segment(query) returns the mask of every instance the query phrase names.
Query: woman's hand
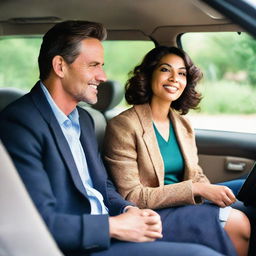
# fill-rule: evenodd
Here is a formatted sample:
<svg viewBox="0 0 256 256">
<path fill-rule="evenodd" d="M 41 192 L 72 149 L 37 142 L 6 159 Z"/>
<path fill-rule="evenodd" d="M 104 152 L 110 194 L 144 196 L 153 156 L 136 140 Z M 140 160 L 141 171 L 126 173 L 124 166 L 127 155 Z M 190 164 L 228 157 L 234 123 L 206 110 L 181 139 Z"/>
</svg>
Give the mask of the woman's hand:
<svg viewBox="0 0 256 256">
<path fill-rule="evenodd" d="M 221 207 L 225 207 L 230 205 L 236 201 L 236 198 L 232 191 L 232 190 L 225 186 L 202 183 L 193 183 L 193 187 L 192 188 L 194 196 L 200 196 L 216 204 Z"/>
</svg>

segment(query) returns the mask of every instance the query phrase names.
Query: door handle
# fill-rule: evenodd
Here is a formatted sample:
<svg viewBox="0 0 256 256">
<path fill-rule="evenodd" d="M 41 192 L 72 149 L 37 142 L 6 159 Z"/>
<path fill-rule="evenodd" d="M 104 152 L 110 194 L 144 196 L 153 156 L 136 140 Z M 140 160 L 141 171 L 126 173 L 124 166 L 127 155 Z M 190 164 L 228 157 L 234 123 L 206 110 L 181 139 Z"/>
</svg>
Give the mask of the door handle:
<svg viewBox="0 0 256 256">
<path fill-rule="evenodd" d="M 232 171 L 241 172 L 245 170 L 246 164 L 247 163 L 239 162 L 235 162 L 237 163 L 232 162 L 228 162 L 226 166 L 226 168 L 228 171 Z"/>
</svg>

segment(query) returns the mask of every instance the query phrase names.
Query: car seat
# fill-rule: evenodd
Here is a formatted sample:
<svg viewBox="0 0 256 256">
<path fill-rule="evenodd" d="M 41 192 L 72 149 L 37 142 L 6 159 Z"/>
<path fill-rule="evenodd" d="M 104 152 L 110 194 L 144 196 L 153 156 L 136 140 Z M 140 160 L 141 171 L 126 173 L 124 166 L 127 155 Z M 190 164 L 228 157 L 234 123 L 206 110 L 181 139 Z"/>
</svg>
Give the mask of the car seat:
<svg viewBox="0 0 256 256">
<path fill-rule="evenodd" d="M 91 107 L 103 113 L 107 121 L 108 120 L 112 118 L 116 115 L 120 113 L 123 109 L 114 109 L 120 102 L 122 100 L 124 93 L 123 88 L 120 84 L 119 82 L 112 80 L 108 80 L 108 81 L 101 83 L 99 87 L 98 88 L 98 102 Z"/>
<path fill-rule="evenodd" d="M 55 256 L 63 256 L 42 220 L 24 186 L 13 164 L 0 140 L 0 206 L 0 255 L 25 256 L 44 256 L 48 255 Z"/>
<path fill-rule="evenodd" d="M 108 80 L 108 81 L 101 83 L 98 89 L 98 99 L 97 103 L 93 105 L 89 105 L 80 101 L 79 106 L 87 110 L 92 117 L 94 121 L 95 127 L 95 131 L 100 150 L 102 149 L 103 140 L 106 126 L 106 121 L 118 114 L 121 110 L 114 109 L 120 102 L 123 96 L 123 90 L 120 84 L 116 81 L 112 80 Z"/>
<path fill-rule="evenodd" d="M 11 88 L 0 88 L 0 111 L 1 111 L 9 104 L 25 94 L 26 92 L 23 90 L 17 88 L 13 88 L 9 87 Z"/>
</svg>

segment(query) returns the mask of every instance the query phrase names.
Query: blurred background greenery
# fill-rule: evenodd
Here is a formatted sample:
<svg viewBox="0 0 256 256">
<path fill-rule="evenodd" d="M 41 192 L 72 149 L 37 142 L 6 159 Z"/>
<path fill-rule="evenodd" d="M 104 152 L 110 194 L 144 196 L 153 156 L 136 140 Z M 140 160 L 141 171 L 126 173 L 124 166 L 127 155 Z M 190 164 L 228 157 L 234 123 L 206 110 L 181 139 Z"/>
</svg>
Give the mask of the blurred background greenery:
<svg viewBox="0 0 256 256">
<path fill-rule="evenodd" d="M 0 38 L 0 87 L 15 87 L 27 90 L 31 88 L 38 79 L 39 75 L 37 63 L 38 52 L 40 47 L 41 42 L 41 38 L 15 38 Z"/>
<path fill-rule="evenodd" d="M 200 105 L 200 112 L 210 114 L 256 114 L 256 40 L 245 33 L 225 32 L 219 32 L 217 33 L 190 33 L 182 35 L 182 46 L 189 54 L 196 65 L 200 67 L 204 75 L 203 79 L 199 85 L 199 90 L 202 92 L 203 98 Z"/>
<path fill-rule="evenodd" d="M 191 33 L 182 35 L 182 45 L 192 58 L 195 64 L 201 68 L 204 74 L 204 79 L 200 82 L 199 89 L 203 95 L 203 99 L 200 106 L 202 113 L 216 114 L 220 113 L 229 114 L 251 114 L 256 113 L 256 41 L 246 34 L 230 33 Z M 38 79 L 38 74 L 37 59 L 41 41 L 41 37 L 35 38 L 0 38 L 0 87 L 15 87 L 27 90 L 31 88 Z M 142 59 L 147 52 L 154 47 L 154 43 L 147 41 L 104 41 L 105 55 L 105 63 L 104 68 L 109 79 L 118 80 L 123 87 L 128 77 L 128 74 Z"/>
</svg>

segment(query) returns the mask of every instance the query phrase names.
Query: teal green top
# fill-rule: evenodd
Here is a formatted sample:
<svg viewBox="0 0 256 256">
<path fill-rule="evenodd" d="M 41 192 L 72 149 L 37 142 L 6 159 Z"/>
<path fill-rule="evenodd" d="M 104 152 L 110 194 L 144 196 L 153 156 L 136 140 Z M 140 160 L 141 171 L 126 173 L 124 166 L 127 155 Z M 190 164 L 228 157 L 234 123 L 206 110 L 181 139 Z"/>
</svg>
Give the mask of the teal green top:
<svg viewBox="0 0 256 256">
<path fill-rule="evenodd" d="M 172 123 L 170 121 L 170 125 L 169 138 L 167 142 L 161 135 L 154 124 L 153 124 L 156 136 L 164 164 L 165 172 L 164 180 L 164 184 L 171 184 L 179 182 L 182 180 L 184 167 L 184 162 L 178 142 L 173 127 Z"/>
</svg>

